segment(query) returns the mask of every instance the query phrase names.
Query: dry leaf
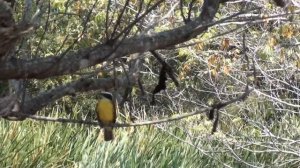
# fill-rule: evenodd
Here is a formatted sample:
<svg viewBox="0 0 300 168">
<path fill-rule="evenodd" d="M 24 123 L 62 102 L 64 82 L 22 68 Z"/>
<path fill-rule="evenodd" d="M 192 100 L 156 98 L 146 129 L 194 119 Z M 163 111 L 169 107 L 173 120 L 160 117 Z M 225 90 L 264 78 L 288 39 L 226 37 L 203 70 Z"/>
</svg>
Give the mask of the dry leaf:
<svg viewBox="0 0 300 168">
<path fill-rule="evenodd" d="M 229 38 L 226 38 L 222 40 L 221 49 L 222 50 L 227 50 L 229 47 Z"/>
<path fill-rule="evenodd" d="M 229 66 L 225 65 L 223 68 L 224 73 L 227 75 L 229 75 L 231 70 Z"/>
<path fill-rule="evenodd" d="M 294 29 L 292 25 L 284 25 L 282 28 L 281 35 L 286 38 L 291 39 L 292 38 Z"/>
<path fill-rule="evenodd" d="M 277 39 L 273 36 L 269 38 L 268 43 L 269 46 L 272 47 L 276 46 L 278 43 Z"/>
</svg>

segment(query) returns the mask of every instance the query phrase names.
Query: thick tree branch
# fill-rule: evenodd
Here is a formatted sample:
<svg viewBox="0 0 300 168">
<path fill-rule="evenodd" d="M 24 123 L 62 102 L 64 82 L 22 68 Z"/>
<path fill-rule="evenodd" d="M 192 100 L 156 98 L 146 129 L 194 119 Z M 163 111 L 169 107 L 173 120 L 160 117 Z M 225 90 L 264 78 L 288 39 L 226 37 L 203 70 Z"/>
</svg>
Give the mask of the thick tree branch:
<svg viewBox="0 0 300 168">
<path fill-rule="evenodd" d="M 206 0 L 203 6 L 203 10 L 200 16 L 193 21 L 183 26 L 170 30 L 150 35 L 141 35 L 123 40 L 120 45 L 116 48 L 112 45 L 105 44 L 101 44 L 94 47 L 78 51 L 77 53 L 70 53 L 64 57 L 56 56 L 29 60 L 15 59 L 5 62 L 0 65 L 0 73 L 1 71 L 0 79 L 38 78 L 44 78 L 73 73 L 81 69 L 95 65 L 109 59 L 113 59 L 117 57 L 122 57 L 129 54 L 148 51 L 152 50 L 161 49 L 181 43 L 193 38 L 207 30 L 208 27 L 219 7 L 219 0 L 212 1 L 210 0 Z"/>
<path fill-rule="evenodd" d="M 78 80 L 58 87 L 50 90 L 46 92 L 42 93 L 37 96 L 26 101 L 22 110 L 23 113 L 30 114 L 34 114 L 39 110 L 48 104 L 67 95 L 74 95 L 78 92 L 86 92 L 88 91 L 101 89 L 102 90 L 108 90 L 113 88 L 114 86 L 118 88 L 122 87 L 127 88 L 129 83 L 128 80 L 131 80 L 132 84 L 133 82 L 138 80 L 135 78 L 137 78 L 135 74 L 130 77 L 131 78 L 125 77 L 120 77 L 115 79 L 113 78 L 105 78 L 99 79 L 83 78 Z"/>
</svg>

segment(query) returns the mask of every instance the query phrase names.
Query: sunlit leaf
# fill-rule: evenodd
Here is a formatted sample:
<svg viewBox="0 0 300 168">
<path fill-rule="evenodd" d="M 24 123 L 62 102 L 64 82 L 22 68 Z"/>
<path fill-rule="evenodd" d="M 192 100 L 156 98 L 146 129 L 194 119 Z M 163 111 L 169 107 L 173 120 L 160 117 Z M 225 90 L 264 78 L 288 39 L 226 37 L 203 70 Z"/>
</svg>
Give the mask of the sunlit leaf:
<svg viewBox="0 0 300 168">
<path fill-rule="evenodd" d="M 298 68 L 300 68 L 300 59 L 299 59 L 295 61 L 295 66 Z"/>
<path fill-rule="evenodd" d="M 277 45 L 278 43 L 277 39 L 273 36 L 269 37 L 268 41 L 268 45 L 271 47 L 273 47 Z"/>
<path fill-rule="evenodd" d="M 231 70 L 230 67 L 226 65 L 226 66 L 223 67 L 223 72 L 227 75 L 229 75 Z"/>
<path fill-rule="evenodd" d="M 209 57 L 208 60 L 208 64 L 209 68 L 214 67 L 215 67 L 218 61 L 218 55 L 213 55 Z"/>
<path fill-rule="evenodd" d="M 212 76 L 216 78 L 218 77 L 218 73 L 216 69 L 213 69 L 210 71 Z"/>
<path fill-rule="evenodd" d="M 204 49 L 204 43 L 200 42 L 198 42 L 195 46 L 196 51 L 203 51 Z"/>
</svg>

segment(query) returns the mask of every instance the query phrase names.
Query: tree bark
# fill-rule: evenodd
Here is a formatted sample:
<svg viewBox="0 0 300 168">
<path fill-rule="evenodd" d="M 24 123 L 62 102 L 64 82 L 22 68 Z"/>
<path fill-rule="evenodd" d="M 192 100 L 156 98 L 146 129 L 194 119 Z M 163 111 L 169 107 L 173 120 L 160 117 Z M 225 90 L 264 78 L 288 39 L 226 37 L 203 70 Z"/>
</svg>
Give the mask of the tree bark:
<svg viewBox="0 0 300 168">
<path fill-rule="evenodd" d="M 105 61 L 135 53 L 140 53 L 152 50 L 163 49 L 186 41 L 191 39 L 204 32 L 209 27 L 208 24 L 211 23 L 219 6 L 219 0 L 212 1 L 210 0 L 205 0 L 201 15 L 193 21 L 183 26 L 173 29 L 151 35 L 141 35 L 129 38 L 119 42 L 116 42 L 112 45 L 104 44 L 100 44 L 96 46 L 78 51 L 78 52 L 65 55 L 54 56 L 50 57 L 26 60 L 22 59 L 13 59 L 6 62 L 2 62 L 0 65 L 0 80 L 8 79 L 34 78 L 39 79 L 68 74 L 71 74 L 81 69 L 89 67 Z"/>
</svg>

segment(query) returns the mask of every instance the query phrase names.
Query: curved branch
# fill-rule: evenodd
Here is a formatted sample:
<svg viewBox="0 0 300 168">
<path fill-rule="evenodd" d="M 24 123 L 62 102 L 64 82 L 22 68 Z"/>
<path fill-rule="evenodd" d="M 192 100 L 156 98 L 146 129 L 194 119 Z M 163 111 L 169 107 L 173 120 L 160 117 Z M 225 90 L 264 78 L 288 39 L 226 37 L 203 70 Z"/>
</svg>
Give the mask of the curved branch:
<svg viewBox="0 0 300 168">
<path fill-rule="evenodd" d="M 78 92 L 83 92 L 100 89 L 107 90 L 111 89 L 116 83 L 116 87 L 127 87 L 128 83 L 129 83 L 128 80 L 135 81 L 136 81 L 135 76 L 134 74 L 129 80 L 128 77 L 122 77 L 114 79 L 115 78 L 107 78 L 99 79 L 83 78 L 78 80 L 55 88 L 40 94 L 37 96 L 33 98 L 26 100 L 23 107 L 22 112 L 28 114 L 34 114 L 39 110 L 48 104 L 64 96 L 69 95 L 75 95 L 77 91 Z"/>
<path fill-rule="evenodd" d="M 201 15 L 193 21 L 183 26 L 171 30 L 165 31 L 151 35 L 141 35 L 123 40 L 117 47 L 107 44 L 101 44 L 91 48 L 81 50 L 76 53 L 70 53 L 63 57 L 58 56 L 43 58 L 29 60 L 17 59 L 10 60 L 0 65 L 0 80 L 5 79 L 34 78 L 44 78 L 73 73 L 81 69 L 95 65 L 108 59 L 112 59 L 130 54 L 165 48 L 171 46 L 181 43 L 193 38 L 202 33 L 212 24 L 209 25 L 213 19 L 219 7 L 219 0 L 206 0 L 204 3 Z"/>
</svg>

